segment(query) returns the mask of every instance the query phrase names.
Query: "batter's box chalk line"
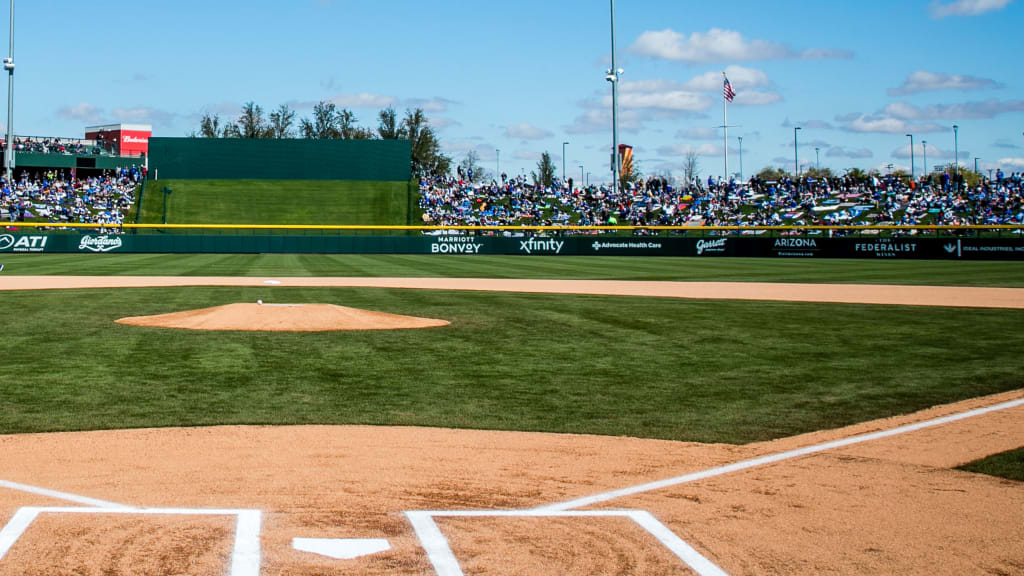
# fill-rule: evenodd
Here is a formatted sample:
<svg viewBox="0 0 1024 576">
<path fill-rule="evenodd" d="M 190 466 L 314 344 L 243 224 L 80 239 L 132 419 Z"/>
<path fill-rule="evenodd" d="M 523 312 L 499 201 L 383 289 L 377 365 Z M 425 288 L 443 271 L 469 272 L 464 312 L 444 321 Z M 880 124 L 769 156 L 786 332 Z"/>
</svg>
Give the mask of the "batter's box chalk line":
<svg viewBox="0 0 1024 576">
<path fill-rule="evenodd" d="M 230 570 L 227 576 L 260 576 L 261 560 L 261 549 L 260 538 L 262 514 L 259 510 L 219 509 L 190 509 L 178 508 L 156 509 L 139 509 L 123 507 L 82 508 L 78 507 L 23 507 L 18 510 L 0 533 L 0 561 L 4 557 L 37 517 L 43 514 L 141 515 L 212 516 L 233 516 L 237 518 L 234 543 L 231 558 Z"/>
<path fill-rule="evenodd" d="M 445 537 L 436 523 L 435 518 L 443 517 L 468 518 L 629 518 L 653 536 L 690 568 L 701 576 L 727 576 L 727 574 L 686 543 L 648 512 L 635 510 L 603 511 L 411 511 L 405 513 L 427 554 L 438 576 L 465 576 Z"/>
</svg>

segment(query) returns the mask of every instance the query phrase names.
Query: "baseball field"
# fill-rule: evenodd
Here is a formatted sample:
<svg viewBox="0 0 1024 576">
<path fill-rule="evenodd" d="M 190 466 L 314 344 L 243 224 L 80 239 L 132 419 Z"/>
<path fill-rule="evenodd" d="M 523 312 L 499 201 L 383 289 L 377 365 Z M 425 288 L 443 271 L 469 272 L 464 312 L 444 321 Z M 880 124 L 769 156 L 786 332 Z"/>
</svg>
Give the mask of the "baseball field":
<svg viewBox="0 0 1024 576">
<path fill-rule="evenodd" d="M 0 280 L 5 315 L 0 367 L 0 574 L 208 574 L 242 576 L 289 574 L 1024 574 L 1024 487 L 1012 473 L 1024 435 L 1024 265 L 998 262 L 797 261 L 718 259 L 253 255 L 5 255 Z M 304 321 L 325 320 L 323 310 L 444 321 L 431 329 L 385 330 L 369 325 L 304 332 Z M 193 318 L 192 329 L 162 327 L 167 316 Z M 126 318 L 152 320 L 141 326 L 117 322 Z M 230 309 L 232 329 L 218 328 Z M 1002 465 L 971 464 L 1002 457 Z"/>
</svg>

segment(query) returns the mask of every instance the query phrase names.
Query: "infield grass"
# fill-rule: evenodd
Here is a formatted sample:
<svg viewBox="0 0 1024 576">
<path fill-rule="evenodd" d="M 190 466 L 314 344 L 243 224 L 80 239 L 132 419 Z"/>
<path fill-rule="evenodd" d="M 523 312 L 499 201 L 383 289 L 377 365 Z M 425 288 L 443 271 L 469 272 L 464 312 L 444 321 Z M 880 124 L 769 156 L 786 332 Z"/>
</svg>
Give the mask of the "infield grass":
<svg viewBox="0 0 1024 576">
<path fill-rule="evenodd" d="M 1024 483 L 1024 447 L 1015 450 L 995 455 L 970 463 L 959 468 L 961 470 L 1013 480 Z"/>
<path fill-rule="evenodd" d="M 743 444 L 910 412 L 935 405 L 1024 387 L 1024 311 L 511 294 L 402 290 L 261 287 L 257 288 L 171 288 L 21 292 L 1 292 L 5 308 L 4 335 L 0 342 L 0 433 L 231 424 L 371 424 L 586 433 Z M 197 332 L 115 325 L 119 317 L 157 314 L 256 300 L 271 303 L 325 303 L 449 320 L 452 326 L 429 330 L 386 332 L 279 333 Z"/>
<path fill-rule="evenodd" d="M 623 280 L 830 283 L 1011 287 L 1024 287 L 1024 262 L 956 262 L 934 261 L 716 259 L 627 257 L 458 256 L 420 255 L 213 255 L 105 254 L 2 254 L 0 260 L 6 267 L 1 275 L 60 275 L 293 276 L 545 278 Z"/>
</svg>

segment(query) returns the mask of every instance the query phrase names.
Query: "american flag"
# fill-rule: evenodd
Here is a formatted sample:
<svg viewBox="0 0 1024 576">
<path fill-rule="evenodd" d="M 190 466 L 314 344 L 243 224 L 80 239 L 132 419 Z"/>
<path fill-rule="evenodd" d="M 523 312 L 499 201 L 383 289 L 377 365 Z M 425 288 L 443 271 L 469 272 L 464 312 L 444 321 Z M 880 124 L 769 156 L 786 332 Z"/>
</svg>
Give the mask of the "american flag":
<svg viewBox="0 0 1024 576">
<path fill-rule="evenodd" d="M 724 97 L 727 102 L 732 103 L 736 95 L 736 94 L 729 81 L 726 77 L 724 83 Z"/>
</svg>

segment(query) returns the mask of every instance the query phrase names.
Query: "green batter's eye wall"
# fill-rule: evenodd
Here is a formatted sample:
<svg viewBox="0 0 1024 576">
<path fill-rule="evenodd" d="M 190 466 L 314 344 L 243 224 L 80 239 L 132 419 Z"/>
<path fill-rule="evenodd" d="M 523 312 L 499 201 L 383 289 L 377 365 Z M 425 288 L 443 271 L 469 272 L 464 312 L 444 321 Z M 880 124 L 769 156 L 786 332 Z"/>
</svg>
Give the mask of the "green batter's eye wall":
<svg viewBox="0 0 1024 576">
<path fill-rule="evenodd" d="M 406 140 L 340 140 L 164 138 L 155 137 L 150 140 L 150 176 L 160 179 L 255 180 L 324 180 L 405 182 L 411 179 L 411 143 Z"/>
</svg>

